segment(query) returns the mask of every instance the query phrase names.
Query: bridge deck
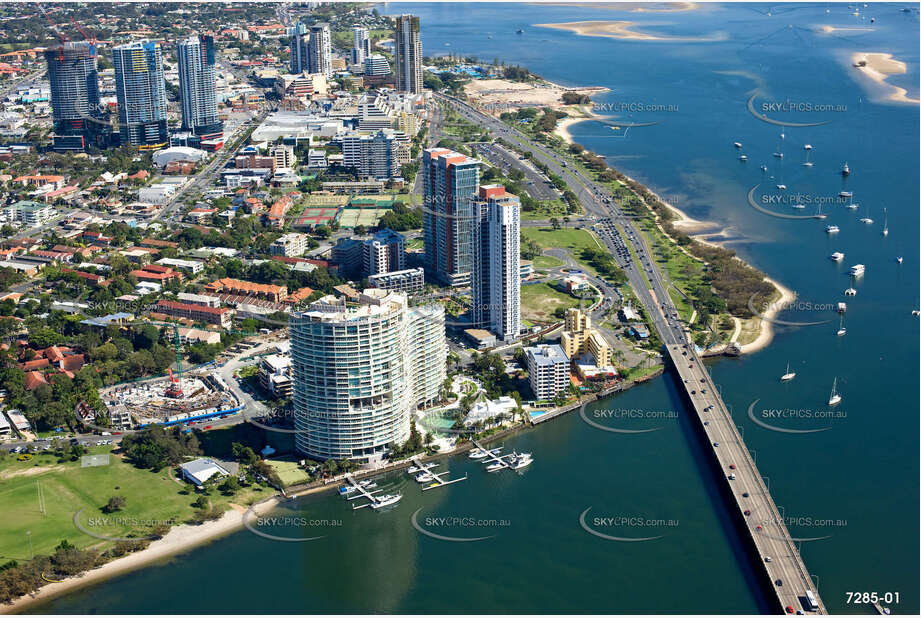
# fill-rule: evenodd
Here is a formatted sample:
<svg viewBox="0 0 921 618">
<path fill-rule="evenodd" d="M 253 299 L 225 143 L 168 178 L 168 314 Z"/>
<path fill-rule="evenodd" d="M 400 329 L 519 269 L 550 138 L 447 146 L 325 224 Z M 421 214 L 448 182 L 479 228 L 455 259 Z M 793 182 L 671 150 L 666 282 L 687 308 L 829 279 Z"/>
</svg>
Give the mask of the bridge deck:
<svg viewBox="0 0 921 618">
<path fill-rule="evenodd" d="M 760 568 L 756 566 L 756 572 L 766 575 L 780 605 L 779 610 L 783 613 L 788 606 L 810 615 L 827 613 L 793 540 L 731 416 L 705 367 L 690 345 L 687 349 L 681 345 L 667 345 L 667 349 L 673 365 L 704 432 L 735 503 L 732 507 L 738 509 L 760 557 Z M 818 605 L 818 611 L 812 611 L 806 598 L 806 590 L 812 590 Z"/>
</svg>

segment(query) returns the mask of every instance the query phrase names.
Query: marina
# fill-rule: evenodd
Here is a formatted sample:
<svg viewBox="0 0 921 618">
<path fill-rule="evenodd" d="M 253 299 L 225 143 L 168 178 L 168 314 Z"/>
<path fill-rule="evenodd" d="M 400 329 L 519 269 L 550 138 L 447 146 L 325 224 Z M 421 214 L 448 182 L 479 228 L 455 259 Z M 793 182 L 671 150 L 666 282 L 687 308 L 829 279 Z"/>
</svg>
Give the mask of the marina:
<svg viewBox="0 0 921 618">
<path fill-rule="evenodd" d="M 382 494 L 383 489 L 379 489 L 375 491 L 368 491 L 377 485 L 364 481 L 359 482 L 355 480 L 351 473 L 347 473 L 345 477 L 347 485 L 339 490 L 340 495 L 345 496 L 348 501 L 362 498 L 367 499 L 366 503 L 357 505 L 352 507 L 353 510 L 369 507 L 376 510 L 397 504 L 402 498 L 402 494 Z M 358 494 L 353 496 L 349 494 Z"/>
<path fill-rule="evenodd" d="M 421 484 L 423 484 L 422 491 L 426 491 L 440 487 L 467 480 L 467 475 L 454 479 L 449 479 L 441 478 L 449 476 L 447 472 L 438 473 L 433 470 L 440 464 L 431 463 L 427 464 L 422 461 L 420 457 L 417 455 L 411 458 L 414 465 L 406 470 L 410 475 L 415 474 L 414 479 Z"/>
<path fill-rule="evenodd" d="M 499 449 L 488 450 L 479 443 L 474 441 L 476 449 L 470 456 L 471 458 L 483 460 L 482 463 L 486 464 L 486 472 L 496 472 L 505 469 L 520 470 L 529 466 L 533 461 L 531 453 L 519 453 L 514 451 L 510 454 L 502 456 L 498 455 Z"/>
</svg>

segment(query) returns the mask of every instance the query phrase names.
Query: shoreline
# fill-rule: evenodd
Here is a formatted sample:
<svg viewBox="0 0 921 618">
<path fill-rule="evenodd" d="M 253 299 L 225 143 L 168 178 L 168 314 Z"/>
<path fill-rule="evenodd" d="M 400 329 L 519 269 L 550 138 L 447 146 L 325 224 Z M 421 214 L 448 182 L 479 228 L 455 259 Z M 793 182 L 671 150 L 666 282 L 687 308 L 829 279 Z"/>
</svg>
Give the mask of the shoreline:
<svg viewBox="0 0 921 618">
<path fill-rule="evenodd" d="M 719 229 L 719 235 L 725 235 L 728 228 L 720 227 L 719 223 L 695 219 L 663 198 L 649 187 L 618 170 L 628 180 L 641 185 L 673 214 L 678 218 L 672 224 L 685 232 L 697 242 L 716 248 L 725 249 L 720 242 L 699 237 L 704 231 Z M 772 342 L 774 335 L 772 319 L 779 313 L 781 307 L 795 300 L 796 294 L 779 282 L 765 274 L 764 279 L 780 294 L 780 298 L 770 310 L 764 313 L 764 318 L 748 318 L 752 319 L 760 319 L 759 333 L 755 340 L 741 346 L 741 354 L 755 353 L 765 348 Z M 568 130 L 570 126 L 579 122 L 593 119 L 589 111 L 590 117 L 568 117 L 560 120 L 553 132 L 569 144 L 576 144 Z M 659 223 L 659 217 L 655 216 L 656 224 L 662 234 L 683 251 L 695 259 L 699 259 L 688 252 L 674 241 Z M 736 259 L 753 268 L 751 264 L 737 256 Z M 733 317 L 740 325 L 742 319 Z"/>
<path fill-rule="evenodd" d="M 173 528 L 162 538 L 151 542 L 147 548 L 118 558 L 83 573 L 60 582 L 50 583 L 29 594 L 20 597 L 7 604 L 0 605 L 0 614 L 12 614 L 17 613 L 28 607 L 75 591 L 81 588 L 148 566 L 153 563 L 183 553 L 243 528 L 243 515 L 248 509 L 238 505 L 234 505 L 220 519 L 198 525 L 182 524 Z M 263 514 L 276 507 L 282 501 L 274 495 L 252 506 L 255 513 Z"/>
<path fill-rule="evenodd" d="M 909 97 L 906 89 L 892 84 L 887 81 L 890 75 L 899 75 L 907 73 L 907 65 L 903 62 L 895 59 L 892 54 L 873 52 L 856 52 L 851 55 L 851 64 L 853 68 L 876 84 L 884 90 L 882 100 L 898 103 L 911 104 L 917 105 L 921 103 L 921 99 Z M 884 92 L 888 88 L 888 95 Z"/>
</svg>

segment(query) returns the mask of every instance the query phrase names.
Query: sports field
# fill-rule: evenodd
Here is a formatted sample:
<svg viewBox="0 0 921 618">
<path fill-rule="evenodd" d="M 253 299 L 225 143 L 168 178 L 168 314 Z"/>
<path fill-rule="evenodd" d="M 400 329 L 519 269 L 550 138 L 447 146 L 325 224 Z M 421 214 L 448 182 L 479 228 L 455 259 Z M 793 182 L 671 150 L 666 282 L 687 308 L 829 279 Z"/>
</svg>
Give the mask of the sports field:
<svg viewBox="0 0 921 618">
<path fill-rule="evenodd" d="M 191 486 L 176 479 L 174 469 L 169 468 L 156 472 L 136 468 L 117 455 L 109 455 L 109 464 L 83 467 L 82 460 L 61 462 L 52 454 L 36 454 L 31 461 L 22 462 L 12 455 L 0 458 L 0 543 L 0 563 L 11 559 L 27 560 L 33 555 L 50 553 L 64 538 L 79 547 L 98 545 L 100 540 L 81 531 L 74 525 L 74 514 L 81 512 L 79 521 L 85 529 L 101 536 L 115 537 L 144 536 L 157 524 L 173 522 L 180 523 L 190 518 L 195 510 L 192 504 L 197 497 Z M 245 504 L 260 494 L 269 495 L 270 490 L 243 489 L 232 497 L 226 497 L 214 490 L 209 497 L 214 506 L 225 507 L 230 502 Z M 125 507 L 116 513 L 104 514 L 101 509 L 112 496 L 124 496 Z M 102 455 L 111 453 L 111 446 L 92 447 L 89 454 Z"/>
</svg>

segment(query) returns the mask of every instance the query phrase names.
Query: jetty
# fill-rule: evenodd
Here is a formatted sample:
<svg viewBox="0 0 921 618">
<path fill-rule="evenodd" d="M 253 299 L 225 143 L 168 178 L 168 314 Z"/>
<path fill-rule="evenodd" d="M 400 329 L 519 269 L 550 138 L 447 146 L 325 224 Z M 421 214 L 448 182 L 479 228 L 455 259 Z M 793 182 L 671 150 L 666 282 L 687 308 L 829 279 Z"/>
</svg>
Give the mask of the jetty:
<svg viewBox="0 0 921 618">
<path fill-rule="evenodd" d="M 426 485 L 422 487 L 422 491 L 426 491 L 466 480 L 467 480 L 467 474 L 462 477 L 454 479 L 446 480 L 441 477 L 447 477 L 449 473 L 447 472 L 438 473 L 433 470 L 440 464 L 429 463 L 429 464 L 424 463 L 418 455 L 414 455 L 411 459 L 421 474 L 430 474 L 434 479 Z"/>
</svg>

